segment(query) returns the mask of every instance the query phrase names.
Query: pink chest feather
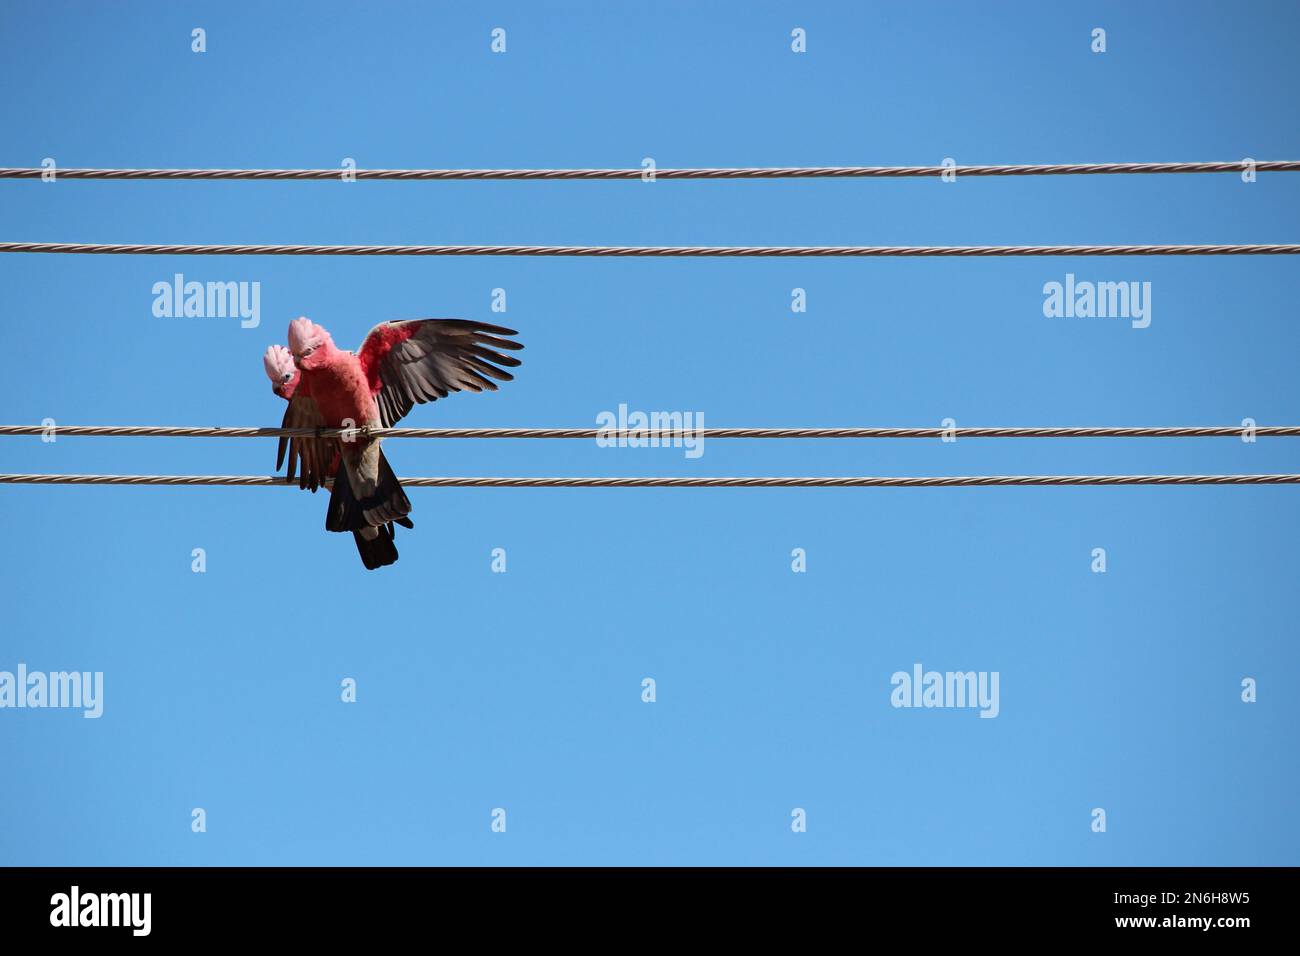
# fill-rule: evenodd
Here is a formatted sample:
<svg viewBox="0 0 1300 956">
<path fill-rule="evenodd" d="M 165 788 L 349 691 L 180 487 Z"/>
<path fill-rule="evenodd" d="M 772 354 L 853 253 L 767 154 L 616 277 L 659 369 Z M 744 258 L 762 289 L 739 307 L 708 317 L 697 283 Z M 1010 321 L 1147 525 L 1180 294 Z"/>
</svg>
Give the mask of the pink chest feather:
<svg viewBox="0 0 1300 956">
<path fill-rule="evenodd" d="M 305 374 L 310 384 L 310 391 L 327 425 L 331 427 L 342 427 L 346 418 L 359 425 L 375 422 L 378 418 L 377 409 L 366 377 L 357 356 L 346 352 L 339 352 L 323 367 Z"/>
</svg>

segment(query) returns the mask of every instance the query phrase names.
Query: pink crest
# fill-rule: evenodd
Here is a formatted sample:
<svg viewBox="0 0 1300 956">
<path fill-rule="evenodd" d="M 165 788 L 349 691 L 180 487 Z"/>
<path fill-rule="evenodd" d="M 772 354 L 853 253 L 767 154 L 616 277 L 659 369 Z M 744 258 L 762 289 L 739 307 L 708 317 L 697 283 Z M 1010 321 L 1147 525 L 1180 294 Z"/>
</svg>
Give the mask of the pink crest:
<svg viewBox="0 0 1300 956">
<path fill-rule="evenodd" d="M 289 349 L 296 355 L 301 355 L 304 350 L 309 347 L 319 347 L 330 338 L 325 329 L 305 317 L 300 317 L 290 322 L 288 332 Z"/>
<path fill-rule="evenodd" d="M 279 383 L 286 373 L 290 375 L 294 374 L 295 368 L 291 354 L 288 349 L 281 345 L 271 345 L 264 355 L 264 366 L 267 376 L 272 382 Z"/>
</svg>

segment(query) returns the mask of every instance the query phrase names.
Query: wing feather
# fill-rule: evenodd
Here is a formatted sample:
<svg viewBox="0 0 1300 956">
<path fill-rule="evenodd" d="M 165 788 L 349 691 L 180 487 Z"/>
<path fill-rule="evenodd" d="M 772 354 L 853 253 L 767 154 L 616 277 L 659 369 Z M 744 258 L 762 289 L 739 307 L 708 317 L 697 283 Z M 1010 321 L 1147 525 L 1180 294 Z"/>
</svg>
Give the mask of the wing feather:
<svg viewBox="0 0 1300 956">
<path fill-rule="evenodd" d="M 277 472 L 287 455 L 288 465 L 285 480 L 291 483 L 297 470 L 299 477 L 299 487 L 315 492 L 330 475 L 330 468 L 334 459 L 336 440 L 298 437 L 280 437 L 277 460 Z M 308 396 L 295 394 L 288 403 L 282 423 L 283 428 L 313 428 L 324 427 L 325 423 L 314 400 Z"/>
<path fill-rule="evenodd" d="M 518 334 L 513 330 L 485 323 L 456 319 L 427 319 L 384 323 L 372 329 L 357 354 L 368 377 L 384 428 L 396 424 L 417 404 L 435 401 L 457 391 L 496 391 L 498 381 L 513 381 L 513 376 L 504 369 L 520 366 L 520 359 L 504 353 L 522 349 L 520 342 L 506 337 Z"/>
</svg>

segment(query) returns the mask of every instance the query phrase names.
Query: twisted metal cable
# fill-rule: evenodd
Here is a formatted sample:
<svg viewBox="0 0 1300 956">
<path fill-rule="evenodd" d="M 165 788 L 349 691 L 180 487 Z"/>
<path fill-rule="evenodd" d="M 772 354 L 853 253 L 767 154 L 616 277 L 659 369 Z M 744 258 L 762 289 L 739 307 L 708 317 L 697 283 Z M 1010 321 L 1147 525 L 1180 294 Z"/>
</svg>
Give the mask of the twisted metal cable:
<svg viewBox="0 0 1300 956">
<path fill-rule="evenodd" d="M 55 435 L 59 437 L 157 437 L 258 438 L 270 437 L 329 438 L 504 439 L 627 439 L 670 440 L 683 438 L 788 439 L 880 439 L 965 437 L 970 438 L 1080 438 L 1239 437 L 1248 432 L 1257 437 L 1300 437 L 1300 426 L 1246 426 L 992 427 L 750 427 L 610 429 L 594 427 L 558 428 L 423 428 L 401 427 L 379 428 L 303 428 L 168 426 L 0 425 L 0 437 Z"/>
<path fill-rule="evenodd" d="M 400 479 L 403 487 L 462 488 L 680 488 L 841 487 L 974 487 L 1121 485 L 1255 485 L 1300 484 L 1300 474 L 1237 474 L 1227 475 L 982 476 L 902 477 L 649 477 L 417 477 Z M 298 487 L 280 476 L 189 476 L 62 474 L 0 474 L 0 484 L 216 486 L 266 487 Z"/>
<path fill-rule="evenodd" d="M 1228 162 L 1158 162 L 1067 164 L 868 166 L 689 168 L 653 169 L 653 178 L 673 180 L 856 178 L 920 178 L 955 173 L 959 176 L 1012 176 L 1205 173 L 1241 172 L 1248 167 L 1258 172 L 1300 172 L 1300 161 L 1261 161 L 1250 163 L 1239 160 Z M 638 180 L 651 171 L 640 168 L 550 169 L 338 169 L 183 169 L 151 168 L 121 169 L 79 168 L 0 168 L 0 179 L 38 179 L 52 173 L 55 179 L 114 180 L 246 180 L 279 181 L 341 180 L 344 175 L 362 180 L 443 181 L 500 180 L 557 181 L 564 180 Z"/>
<path fill-rule="evenodd" d="M 98 254 L 109 255 L 277 255 L 310 256 L 513 256 L 562 257 L 956 257 L 1274 255 L 1300 255 L 1300 244 L 1132 245 L 959 246 L 604 246 L 494 245 L 291 245 L 269 244 L 131 244 L 27 242 L 0 242 L 0 253 Z"/>
</svg>

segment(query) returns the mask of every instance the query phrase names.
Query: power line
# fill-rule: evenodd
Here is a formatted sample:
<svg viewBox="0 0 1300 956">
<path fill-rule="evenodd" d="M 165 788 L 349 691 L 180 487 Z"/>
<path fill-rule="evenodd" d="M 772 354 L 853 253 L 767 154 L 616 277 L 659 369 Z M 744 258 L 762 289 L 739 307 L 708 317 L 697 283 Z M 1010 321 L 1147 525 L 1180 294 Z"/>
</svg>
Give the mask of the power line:
<svg viewBox="0 0 1300 956">
<path fill-rule="evenodd" d="M 671 440 L 683 438 L 736 439 L 837 439 L 972 438 L 1082 438 L 1225 437 L 1300 437 L 1300 426 L 1283 425 L 1273 426 L 966 427 L 750 427 L 609 429 L 595 428 L 413 428 L 409 427 L 340 429 L 182 426 L 55 425 L 0 425 L 0 437 L 36 436 L 77 437 L 324 438 L 363 437 L 434 439 L 606 439 Z"/>
<path fill-rule="evenodd" d="M 895 487 L 972 487 L 1120 485 L 1255 485 L 1300 484 L 1300 474 L 1237 474 L 1225 475 L 978 476 L 900 477 L 477 477 L 417 477 L 400 479 L 404 487 L 462 488 L 626 488 Z M 263 487 L 298 487 L 281 476 L 184 476 L 63 474 L 0 474 L 0 484 L 218 486 Z"/>
<path fill-rule="evenodd" d="M 0 179 L 39 179 L 52 174 L 56 180 L 221 180 L 300 181 L 341 179 L 427 181 L 512 180 L 546 181 L 587 180 L 691 179 L 696 180 L 744 179 L 881 178 L 923 178 L 955 173 L 958 177 L 1198 173 L 1289 172 L 1300 171 L 1300 161 L 1259 161 L 1240 160 L 1228 162 L 1163 162 L 1064 164 L 777 167 L 680 168 L 510 169 L 301 169 L 51 168 L 0 168 Z"/>
<path fill-rule="evenodd" d="M 0 253 L 99 254 L 104 255 L 281 255 L 304 256 L 521 256 L 544 257 L 801 257 L 975 257 L 1109 256 L 1300 255 L 1300 244 L 1134 245 L 959 246 L 611 246 L 537 245 L 291 245 L 269 244 L 126 244 L 27 242 L 0 242 Z"/>
</svg>

